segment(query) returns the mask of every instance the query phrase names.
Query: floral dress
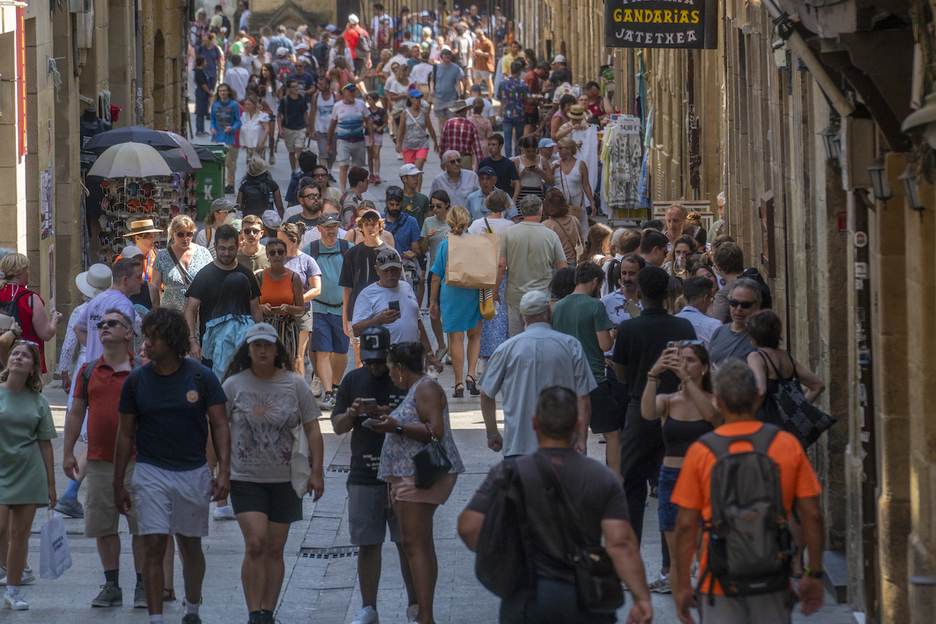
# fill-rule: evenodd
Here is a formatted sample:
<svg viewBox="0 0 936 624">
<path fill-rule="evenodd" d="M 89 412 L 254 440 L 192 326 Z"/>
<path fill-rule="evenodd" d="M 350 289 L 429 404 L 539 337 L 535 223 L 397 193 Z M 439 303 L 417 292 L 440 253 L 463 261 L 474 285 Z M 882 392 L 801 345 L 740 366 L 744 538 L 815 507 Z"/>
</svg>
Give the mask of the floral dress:
<svg viewBox="0 0 936 624">
<path fill-rule="evenodd" d="M 378 479 L 385 480 L 389 476 L 405 477 L 413 475 L 415 471 L 413 457 L 427 446 L 415 439 L 389 432 L 385 438 L 381 453 L 378 475 Z M 415 392 L 417 387 L 430 377 L 424 376 L 411 387 L 403 400 L 390 415 L 401 425 L 410 424 L 423 424 L 416 409 Z M 450 474 L 463 473 L 465 469 L 451 433 L 448 405 L 443 412 L 444 432 L 441 443 L 452 466 Z"/>
<path fill-rule="evenodd" d="M 186 292 L 187 288 L 183 282 L 181 274 L 169 254 L 168 249 L 163 249 L 158 254 L 153 268 L 161 273 L 164 290 L 160 299 L 160 306 L 183 311 L 186 301 Z M 193 244 L 194 252 L 186 272 L 188 284 L 192 281 L 198 272 L 213 261 L 211 254 L 205 247 Z"/>
</svg>

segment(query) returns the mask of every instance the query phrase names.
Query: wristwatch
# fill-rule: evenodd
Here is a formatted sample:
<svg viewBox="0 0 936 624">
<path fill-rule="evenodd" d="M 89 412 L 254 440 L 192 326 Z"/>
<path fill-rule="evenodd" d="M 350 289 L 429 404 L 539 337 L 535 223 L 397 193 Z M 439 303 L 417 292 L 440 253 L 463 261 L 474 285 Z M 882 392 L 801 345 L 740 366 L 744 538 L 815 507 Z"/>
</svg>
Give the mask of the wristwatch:
<svg viewBox="0 0 936 624">
<path fill-rule="evenodd" d="M 825 573 L 825 569 L 823 566 L 821 569 L 814 571 L 807 568 L 804 571 L 804 576 L 808 578 L 817 579 L 822 579 Z"/>
<path fill-rule="evenodd" d="M 399 435 L 404 435 L 403 429 L 403 425 L 401 424 L 397 426 L 395 432 Z"/>
</svg>

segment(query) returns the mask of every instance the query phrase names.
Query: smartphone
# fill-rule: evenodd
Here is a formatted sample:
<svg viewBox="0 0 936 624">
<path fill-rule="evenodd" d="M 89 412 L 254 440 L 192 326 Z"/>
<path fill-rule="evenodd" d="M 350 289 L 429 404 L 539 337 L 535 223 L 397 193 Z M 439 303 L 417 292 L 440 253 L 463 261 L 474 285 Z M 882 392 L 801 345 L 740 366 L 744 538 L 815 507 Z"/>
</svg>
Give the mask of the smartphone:
<svg viewBox="0 0 936 624">
<path fill-rule="evenodd" d="M 377 408 L 377 403 L 376 399 L 370 398 L 363 398 L 362 401 L 364 410 L 369 413 Z"/>
<path fill-rule="evenodd" d="M 390 301 L 388 304 L 389 309 L 398 312 L 400 312 L 400 302 L 397 300 L 393 300 L 395 301 Z"/>
<path fill-rule="evenodd" d="M 381 422 L 381 419 L 373 418 L 367 418 L 367 419 L 363 421 L 362 425 L 368 427 L 370 427 L 376 424 Z"/>
<path fill-rule="evenodd" d="M 682 343 L 679 341 L 669 341 L 666 346 L 666 350 L 672 350 L 679 349 Z"/>
</svg>

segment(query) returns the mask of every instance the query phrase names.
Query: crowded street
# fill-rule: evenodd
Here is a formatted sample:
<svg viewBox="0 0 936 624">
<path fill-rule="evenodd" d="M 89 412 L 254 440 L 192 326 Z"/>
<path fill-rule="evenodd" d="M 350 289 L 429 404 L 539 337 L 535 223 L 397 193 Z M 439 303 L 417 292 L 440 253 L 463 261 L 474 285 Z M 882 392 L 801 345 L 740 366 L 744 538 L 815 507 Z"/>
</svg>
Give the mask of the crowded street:
<svg viewBox="0 0 936 624">
<path fill-rule="evenodd" d="M 931 624 L 936 610 L 936 350 L 936 5 L 932 2 L 635 0 L 348 0 L 139 0 L 74 0 L 48 5 L 0 0 L 0 123 L 0 402 L 0 623 L 281 624 L 477 623 L 526 624 Z"/>
</svg>

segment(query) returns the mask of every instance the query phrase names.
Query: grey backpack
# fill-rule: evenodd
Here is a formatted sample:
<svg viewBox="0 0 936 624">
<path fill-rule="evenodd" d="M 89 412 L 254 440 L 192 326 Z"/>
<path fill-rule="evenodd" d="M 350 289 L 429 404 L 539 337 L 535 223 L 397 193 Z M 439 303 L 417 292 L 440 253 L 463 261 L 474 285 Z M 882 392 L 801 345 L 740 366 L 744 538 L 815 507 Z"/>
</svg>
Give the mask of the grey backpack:
<svg viewBox="0 0 936 624">
<path fill-rule="evenodd" d="M 704 526 L 708 534 L 708 552 L 707 565 L 700 579 L 698 592 L 705 593 L 704 584 L 709 575 L 719 582 L 726 596 L 746 596 L 780 591 L 789 587 L 790 564 L 794 549 L 783 501 L 779 466 L 768 454 L 768 449 L 781 428 L 764 423 L 758 431 L 749 435 L 725 436 L 712 432 L 698 438 L 717 458 L 710 474 L 711 519 Z M 748 441 L 754 448 L 750 451 L 734 453 L 729 452 L 731 444 L 738 441 Z M 711 601 L 713 583 L 710 578 L 708 589 Z"/>
</svg>

